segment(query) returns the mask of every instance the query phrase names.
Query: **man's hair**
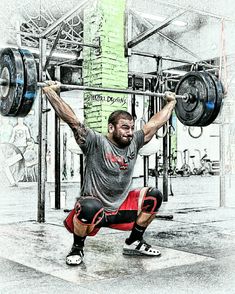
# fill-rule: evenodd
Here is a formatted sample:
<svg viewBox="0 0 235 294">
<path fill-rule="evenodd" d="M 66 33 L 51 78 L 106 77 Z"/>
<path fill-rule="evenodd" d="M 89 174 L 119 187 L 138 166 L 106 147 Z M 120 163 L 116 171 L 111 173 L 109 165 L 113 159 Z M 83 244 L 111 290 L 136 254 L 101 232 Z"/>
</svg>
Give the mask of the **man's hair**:
<svg viewBox="0 0 235 294">
<path fill-rule="evenodd" d="M 117 110 L 113 112 L 112 112 L 109 117 L 108 120 L 108 124 L 111 124 L 115 126 L 118 122 L 120 119 L 124 119 L 133 120 L 133 119 L 132 115 L 128 112 L 123 110 Z"/>
</svg>

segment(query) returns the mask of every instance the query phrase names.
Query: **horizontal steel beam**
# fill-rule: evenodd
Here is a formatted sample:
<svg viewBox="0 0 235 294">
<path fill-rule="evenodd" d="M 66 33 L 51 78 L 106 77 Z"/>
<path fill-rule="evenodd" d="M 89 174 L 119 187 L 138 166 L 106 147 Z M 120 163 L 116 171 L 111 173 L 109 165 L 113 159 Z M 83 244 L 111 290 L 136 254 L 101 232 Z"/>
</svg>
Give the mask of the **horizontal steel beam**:
<svg viewBox="0 0 235 294">
<path fill-rule="evenodd" d="M 175 58 L 161 56 L 154 54 L 144 52 L 132 51 L 131 50 L 131 55 L 135 55 L 144 57 L 155 58 L 155 59 L 158 58 L 164 60 L 177 62 L 181 63 L 194 64 L 191 61 Z"/>
<path fill-rule="evenodd" d="M 64 43 L 62 44 L 68 44 L 75 45 L 83 47 L 89 47 L 97 49 L 101 48 L 100 47 L 98 44 L 87 43 L 79 42 L 75 40 L 71 40 L 59 39 L 58 44 Z M 40 37 L 40 35 L 27 32 L 19 31 L 17 31 L 17 34 L 27 37 L 30 37 L 34 39 L 39 39 Z M 55 38 L 53 37 L 47 37 L 47 40 L 51 42 L 53 42 Z"/>
</svg>

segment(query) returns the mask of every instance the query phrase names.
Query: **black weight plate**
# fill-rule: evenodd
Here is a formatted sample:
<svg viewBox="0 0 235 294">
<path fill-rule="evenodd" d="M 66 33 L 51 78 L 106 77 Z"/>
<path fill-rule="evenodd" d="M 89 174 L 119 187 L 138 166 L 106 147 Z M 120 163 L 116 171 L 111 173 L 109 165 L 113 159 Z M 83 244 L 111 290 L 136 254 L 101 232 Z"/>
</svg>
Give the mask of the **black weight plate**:
<svg viewBox="0 0 235 294">
<path fill-rule="evenodd" d="M 36 96 L 37 86 L 37 73 L 36 64 L 33 56 L 31 52 L 27 50 L 23 49 L 19 49 L 19 51 L 21 55 L 23 60 L 24 70 L 24 74 L 25 82 L 23 94 L 22 99 L 20 103 L 20 106 L 17 112 L 17 116 L 19 116 L 23 117 L 27 115 L 31 109 Z"/>
<path fill-rule="evenodd" d="M 178 119 L 185 125 L 190 126 L 197 126 L 204 115 L 206 107 L 205 106 L 205 101 L 207 100 L 209 89 L 208 84 L 203 75 L 199 72 L 189 72 L 181 78 L 179 82 L 176 87 L 176 95 L 183 95 L 188 94 L 194 99 L 187 99 L 189 100 L 181 99 L 177 99 L 177 103 L 175 109 L 176 114 Z"/>
<path fill-rule="evenodd" d="M 204 71 L 205 72 L 200 72 L 204 77 L 206 84 L 207 82 L 208 88 L 208 93 L 207 98 L 204 102 L 204 113 L 199 122 L 197 125 L 198 126 L 204 127 L 209 125 L 210 124 L 211 118 L 215 110 L 217 101 L 217 97 L 215 84 L 211 78 L 209 73 Z"/>
<path fill-rule="evenodd" d="M 216 96 L 217 98 L 214 111 L 210 119 L 209 124 L 213 123 L 214 121 L 217 117 L 220 111 L 222 103 L 224 96 L 224 91 L 223 86 L 220 80 L 214 75 L 210 73 L 209 74 L 209 75 L 213 82 L 215 86 L 216 90 Z"/>
<path fill-rule="evenodd" d="M 20 54 L 17 49 L 11 48 L 4 48 L 0 53 L 0 77 L 8 80 L 8 86 L 1 86 L 0 95 L 1 96 L 0 103 L 0 113 L 5 116 L 15 116 L 17 112 L 20 105 L 20 102 L 22 98 L 24 85 L 24 71 L 23 62 Z"/>
</svg>

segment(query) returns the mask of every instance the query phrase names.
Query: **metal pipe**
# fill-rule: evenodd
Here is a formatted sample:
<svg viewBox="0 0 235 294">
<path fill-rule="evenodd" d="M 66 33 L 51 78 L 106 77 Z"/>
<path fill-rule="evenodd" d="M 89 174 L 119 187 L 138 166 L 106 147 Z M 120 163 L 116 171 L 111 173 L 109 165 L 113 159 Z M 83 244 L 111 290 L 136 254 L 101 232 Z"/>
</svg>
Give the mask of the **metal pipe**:
<svg viewBox="0 0 235 294">
<path fill-rule="evenodd" d="M 202 58 L 182 45 L 178 43 L 172 39 L 170 38 L 166 35 L 159 31 L 158 30 L 157 34 L 164 38 L 168 41 L 173 44 L 187 53 L 191 55 L 195 58 L 200 60 L 201 62 Z M 140 19 L 142 19 L 141 20 L 148 29 L 149 27 L 149 29 L 153 27 L 153 24 L 149 21 L 142 17 L 137 13 L 134 11 L 130 9 L 131 13 L 136 17 Z"/>
<path fill-rule="evenodd" d="M 148 184 L 149 180 L 149 156 L 143 156 L 144 170 L 144 187 L 148 187 L 149 183 Z"/>
<path fill-rule="evenodd" d="M 54 129 L 55 131 L 54 137 L 55 143 L 54 165 L 55 169 L 54 175 L 55 191 L 55 209 L 60 209 L 61 207 L 61 201 L 60 203 L 61 195 L 61 170 L 60 172 L 61 166 L 61 149 L 60 130 L 60 120 L 59 116 L 58 116 L 55 111 L 54 121 L 55 127 Z M 58 80 L 60 80 L 60 67 L 56 67 L 55 71 L 55 75 Z"/>
<path fill-rule="evenodd" d="M 133 75 L 135 75 L 137 77 L 142 77 L 147 79 L 148 78 L 157 78 L 157 75 L 156 74 L 152 74 L 140 72 L 133 71 L 129 71 L 129 73 L 128 71 L 129 77 Z"/>
<path fill-rule="evenodd" d="M 195 12 L 202 15 L 207 16 L 208 16 L 219 19 L 224 19 L 228 21 L 232 21 L 232 19 L 231 18 L 226 16 L 220 15 L 210 12 L 206 11 L 191 7 L 184 8 L 183 5 L 180 5 L 171 3 L 164 1 L 157 0 L 157 2 L 162 4 L 166 6 L 167 7 L 171 6 L 172 7 L 180 9 L 186 9 L 191 12 Z"/>
<path fill-rule="evenodd" d="M 58 44 L 62 43 L 64 44 L 68 44 L 75 45 L 83 47 L 88 47 L 96 49 L 99 49 L 100 47 L 101 46 L 90 43 L 85 43 L 76 41 L 72 41 L 68 40 L 60 39 L 58 43 Z M 53 41 L 53 38 L 48 38 L 49 41 Z"/>
<path fill-rule="evenodd" d="M 74 40 L 70 40 L 60 39 L 58 43 L 68 44 L 80 46 L 89 47 L 97 49 L 101 48 L 99 47 L 101 46 L 90 43 L 85 43 Z M 35 39 L 39 39 L 40 37 L 40 35 L 34 33 L 30 33 L 21 31 L 18 30 L 16 33 L 23 36 L 27 37 L 31 37 Z M 55 38 L 51 37 L 47 37 L 47 40 L 53 43 Z"/>
<path fill-rule="evenodd" d="M 144 173 L 144 187 L 148 187 L 149 183 L 149 156 L 143 156 Z M 135 76 L 133 76 L 133 90 L 135 90 Z M 144 78 L 143 81 L 143 89 L 146 89 L 146 82 Z M 135 101 L 134 103 L 134 109 L 135 107 Z"/>
<path fill-rule="evenodd" d="M 185 52 L 189 54 L 195 58 L 196 59 L 201 61 L 202 60 L 203 60 L 200 56 L 196 54 L 181 44 L 180 44 L 172 39 L 170 38 L 166 35 L 161 32 L 158 32 L 159 35 L 165 39 L 179 48 Z"/>
<path fill-rule="evenodd" d="M 53 59 L 53 60 L 64 59 L 72 60 L 76 60 L 80 57 L 78 53 L 67 49 L 68 50 L 61 52 L 63 51 L 55 50 L 52 55 Z M 21 49 L 25 49 L 30 51 L 32 54 L 36 55 L 36 58 L 39 57 L 40 53 L 39 49 L 37 48 L 26 46 L 22 46 Z M 45 53 L 46 56 L 49 56 L 49 50 L 47 49 Z M 18 51 L 18 47 L 14 47 L 14 46 L 11 48 L 16 48 Z"/>
<path fill-rule="evenodd" d="M 155 155 L 155 175 L 154 173 L 155 179 L 155 187 L 158 187 L 158 182 L 159 172 L 158 174 L 159 166 L 159 149 L 158 151 Z M 160 110 L 160 106 L 159 108 L 160 103 L 160 99 L 155 99 L 155 106 L 154 104 L 155 108 L 154 109 L 155 113 L 159 112 Z M 159 85 L 158 87 L 160 87 L 160 82 Z"/>
<path fill-rule="evenodd" d="M 167 135 L 163 137 L 163 201 L 166 202 L 168 201 L 168 150 L 169 136 L 167 133 Z"/>
<path fill-rule="evenodd" d="M 58 43 L 61 33 L 62 29 L 64 25 L 64 23 L 62 23 L 59 28 L 57 32 L 56 38 L 54 39 L 53 44 L 50 50 L 49 55 L 44 66 L 43 71 L 46 71 L 47 68 L 50 63 L 52 56 L 53 53 Z"/>
<path fill-rule="evenodd" d="M 60 120 L 56 113 L 55 114 L 55 154 L 54 153 L 55 159 L 55 171 L 54 175 L 55 181 L 55 209 L 60 209 L 61 204 L 60 201 L 61 180 L 60 169 Z"/>
<path fill-rule="evenodd" d="M 79 168 L 80 176 L 80 189 L 82 188 L 84 180 L 84 167 L 83 158 L 83 154 L 81 154 L 79 155 L 80 161 L 80 170 Z"/>
<path fill-rule="evenodd" d="M 131 55 L 136 55 L 145 57 L 154 58 L 154 59 L 159 58 L 163 60 L 172 61 L 182 63 L 192 64 L 195 63 L 187 60 L 186 60 L 175 58 L 173 58 L 161 56 L 158 55 L 145 52 L 131 51 Z"/>
<path fill-rule="evenodd" d="M 38 200 L 37 221 L 40 223 L 45 222 L 45 200 L 46 186 L 45 188 L 47 174 L 46 165 L 46 161 L 47 139 L 47 112 L 43 111 L 47 109 L 47 101 L 41 91 L 39 99 L 39 116 L 38 121 L 39 125 L 38 136 L 38 156 L 39 160 L 38 167 Z M 43 68 L 46 62 L 46 57 L 45 53 L 46 49 L 46 39 L 39 39 L 40 48 L 40 52 L 39 73 L 39 77 L 40 81 L 44 81 L 46 79 L 45 72 L 43 72 Z"/>
<path fill-rule="evenodd" d="M 220 158 L 220 168 L 219 187 L 219 207 L 225 207 L 226 205 L 226 190 L 225 171 L 224 165 L 225 151 L 225 144 L 224 146 L 225 138 L 225 132 L 224 117 L 222 114 L 222 122 L 219 127 L 219 140 Z"/>
<path fill-rule="evenodd" d="M 76 6 L 71 10 L 69 11 L 56 21 L 43 32 L 38 36 L 44 38 L 45 37 L 52 31 L 56 28 L 63 22 L 71 16 L 78 10 L 82 8 L 82 7 L 90 2 L 91 1 L 86 0 L 84 1 L 82 1 Z"/>
<path fill-rule="evenodd" d="M 156 33 L 157 33 L 161 30 L 169 25 L 174 20 L 183 14 L 186 13 L 187 10 L 183 10 L 185 11 L 176 12 L 164 21 L 159 25 L 155 25 L 151 28 L 145 32 L 136 37 L 134 40 L 129 41 L 127 45 L 129 49 L 137 45 L 148 38 Z"/>
</svg>

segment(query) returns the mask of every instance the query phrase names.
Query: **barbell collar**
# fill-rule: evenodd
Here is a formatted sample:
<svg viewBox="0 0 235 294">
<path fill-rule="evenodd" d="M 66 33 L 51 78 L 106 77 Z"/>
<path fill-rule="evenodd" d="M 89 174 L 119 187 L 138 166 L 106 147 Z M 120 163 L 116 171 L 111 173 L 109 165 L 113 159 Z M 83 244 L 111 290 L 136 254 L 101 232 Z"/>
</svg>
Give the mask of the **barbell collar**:
<svg viewBox="0 0 235 294">
<path fill-rule="evenodd" d="M 70 90 L 78 90 L 87 91 L 106 92 L 117 93 L 124 94 L 143 95 L 149 96 L 160 97 L 165 98 L 165 93 L 156 93 L 149 91 L 142 91 L 125 89 L 105 88 L 89 86 L 73 85 L 65 84 L 61 84 L 60 88 Z M 0 78 L 0 86 L 4 86 L 8 85 L 8 84 L 7 80 Z M 38 82 L 37 85 L 39 87 L 44 87 L 48 85 L 44 82 Z M 188 98 L 184 95 L 176 95 L 176 98 L 182 99 L 186 99 Z"/>
</svg>

